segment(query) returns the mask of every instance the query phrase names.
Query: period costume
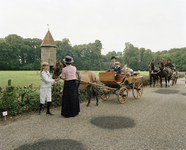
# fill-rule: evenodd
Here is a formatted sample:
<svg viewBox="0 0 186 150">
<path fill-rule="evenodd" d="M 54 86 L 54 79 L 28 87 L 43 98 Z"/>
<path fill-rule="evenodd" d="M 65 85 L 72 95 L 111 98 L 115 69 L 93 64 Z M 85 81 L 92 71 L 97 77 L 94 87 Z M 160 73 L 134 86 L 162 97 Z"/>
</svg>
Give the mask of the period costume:
<svg viewBox="0 0 186 150">
<path fill-rule="evenodd" d="M 124 71 L 128 71 L 133 72 L 133 69 L 132 69 L 128 67 L 124 67 L 120 70 Z"/>
<path fill-rule="evenodd" d="M 170 68 L 172 70 L 174 70 L 174 65 L 170 62 L 170 58 L 168 61 L 169 62 L 165 64 L 165 67 Z"/>
<path fill-rule="evenodd" d="M 50 73 L 48 71 L 44 72 L 46 71 L 42 71 L 40 75 L 41 79 L 40 95 L 40 103 L 39 116 L 41 113 L 42 107 L 45 102 L 45 99 L 47 99 L 47 110 L 46 114 L 53 115 L 50 111 L 50 107 L 52 99 L 51 96 L 51 83 L 53 83 L 56 81 L 53 79 L 51 79 Z M 42 68 L 44 66 L 48 66 L 48 63 L 47 62 L 43 62 L 42 64 Z"/>
<path fill-rule="evenodd" d="M 66 67 L 62 69 L 62 76 L 61 78 L 66 81 L 64 81 L 64 87 L 63 91 L 62 106 L 61 115 L 65 117 L 73 117 L 79 114 L 80 110 L 79 102 L 78 87 L 76 81 L 76 67 L 71 65 L 71 64 L 73 61 L 73 60 L 70 56 L 66 56 L 64 60 L 62 60 L 66 63 Z"/>
<path fill-rule="evenodd" d="M 116 72 L 115 77 L 117 77 L 121 72 L 121 67 L 119 66 L 115 66 L 114 71 Z M 120 65 L 120 63 L 118 62 L 116 62 L 115 65 Z"/>
<path fill-rule="evenodd" d="M 109 68 L 110 69 L 114 69 L 115 67 L 115 62 L 113 63 L 112 61 L 110 65 Z M 111 58 L 111 61 L 112 59 L 116 59 L 115 55 L 114 57 L 113 55 Z"/>
<path fill-rule="evenodd" d="M 52 101 L 51 98 L 51 83 L 55 83 L 55 80 L 53 79 L 51 79 L 50 73 L 47 71 L 48 72 L 42 71 L 40 77 L 41 77 L 41 81 L 40 94 L 40 103 L 44 104 L 45 102 L 45 98 L 47 98 L 47 102 L 51 102 Z"/>
</svg>

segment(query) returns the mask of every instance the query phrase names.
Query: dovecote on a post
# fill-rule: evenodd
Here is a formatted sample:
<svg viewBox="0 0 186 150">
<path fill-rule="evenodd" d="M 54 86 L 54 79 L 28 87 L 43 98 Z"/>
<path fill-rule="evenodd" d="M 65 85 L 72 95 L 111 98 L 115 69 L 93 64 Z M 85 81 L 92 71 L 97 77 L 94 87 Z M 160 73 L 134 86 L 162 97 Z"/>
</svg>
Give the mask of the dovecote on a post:
<svg viewBox="0 0 186 150">
<path fill-rule="evenodd" d="M 41 63 L 44 62 L 48 62 L 49 64 L 49 68 L 50 72 L 53 72 L 53 66 L 55 65 L 56 61 L 56 50 L 57 46 L 49 30 L 48 31 L 43 40 L 40 46 L 41 48 Z"/>
</svg>

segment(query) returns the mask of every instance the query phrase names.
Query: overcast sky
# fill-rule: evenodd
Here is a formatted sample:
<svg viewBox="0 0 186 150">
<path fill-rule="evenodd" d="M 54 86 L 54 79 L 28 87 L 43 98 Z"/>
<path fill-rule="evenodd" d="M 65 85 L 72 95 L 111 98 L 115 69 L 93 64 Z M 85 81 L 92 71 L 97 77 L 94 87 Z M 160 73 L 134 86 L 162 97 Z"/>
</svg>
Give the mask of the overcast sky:
<svg viewBox="0 0 186 150">
<path fill-rule="evenodd" d="M 130 42 L 137 48 L 143 47 L 146 49 L 150 49 L 155 52 L 155 51 L 169 50 L 167 49 L 186 47 L 186 0 L 0 0 L 0 38 L 3 38 L 10 34 L 16 34 L 24 38 L 36 38 L 43 39 L 48 29 L 47 24 L 49 24 L 49 27 L 54 40 L 61 40 L 64 38 L 68 38 L 72 45 L 87 44 L 98 39 L 102 42 L 103 48 L 102 53 L 105 54 L 111 51 L 123 51 L 126 42 Z"/>
</svg>

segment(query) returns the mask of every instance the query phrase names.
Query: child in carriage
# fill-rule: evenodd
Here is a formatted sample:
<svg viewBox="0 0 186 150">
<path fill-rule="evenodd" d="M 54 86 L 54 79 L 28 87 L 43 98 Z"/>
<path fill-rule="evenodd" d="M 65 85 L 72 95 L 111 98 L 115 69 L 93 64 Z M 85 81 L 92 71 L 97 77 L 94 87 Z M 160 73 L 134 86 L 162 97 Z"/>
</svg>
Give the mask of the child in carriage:
<svg viewBox="0 0 186 150">
<path fill-rule="evenodd" d="M 115 74 L 115 79 L 121 72 L 120 63 L 119 62 L 115 62 L 115 66 L 114 70 Z"/>
<path fill-rule="evenodd" d="M 128 65 L 126 63 L 122 69 L 122 71 L 126 71 L 130 72 L 131 75 L 133 73 L 133 69 L 132 69 L 126 66 Z"/>
</svg>

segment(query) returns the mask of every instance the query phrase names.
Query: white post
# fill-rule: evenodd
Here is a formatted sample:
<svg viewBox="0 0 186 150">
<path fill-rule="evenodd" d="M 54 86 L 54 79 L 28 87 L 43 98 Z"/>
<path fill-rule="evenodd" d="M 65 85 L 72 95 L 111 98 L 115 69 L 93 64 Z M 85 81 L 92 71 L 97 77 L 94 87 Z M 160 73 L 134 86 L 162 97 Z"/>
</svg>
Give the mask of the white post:
<svg viewBox="0 0 186 150">
<path fill-rule="evenodd" d="M 4 118 L 5 116 L 5 122 L 6 120 L 7 111 L 4 111 L 3 114 Z"/>
</svg>

